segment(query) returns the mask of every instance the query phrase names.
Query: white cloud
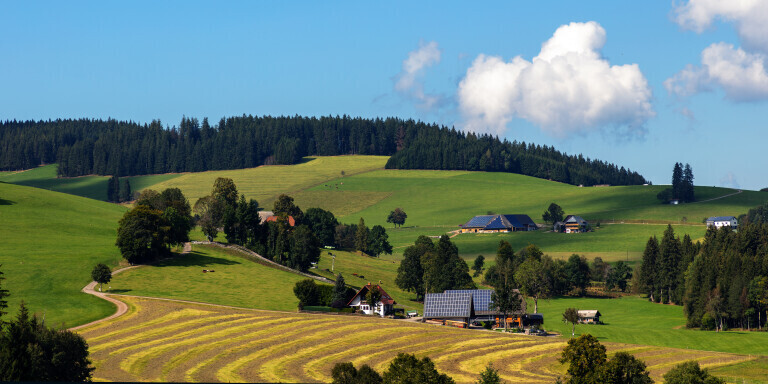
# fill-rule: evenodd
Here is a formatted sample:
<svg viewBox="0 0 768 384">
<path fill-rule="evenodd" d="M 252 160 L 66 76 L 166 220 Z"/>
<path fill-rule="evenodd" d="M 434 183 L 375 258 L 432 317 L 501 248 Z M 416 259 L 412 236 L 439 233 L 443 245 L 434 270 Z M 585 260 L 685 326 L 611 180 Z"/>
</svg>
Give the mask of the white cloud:
<svg viewBox="0 0 768 384">
<path fill-rule="evenodd" d="M 529 61 L 518 56 L 506 63 L 501 57 L 482 55 L 477 57 L 460 83 L 458 93 L 459 104 L 466 121 L 466 130 L 503 134 L 508 122 L 517 117 L 531 121 L 551 135 L 563 137 L 573 133 L 582 133 L 608 126 L 624 126 L 635 133 L 642 132 L 642 127 L 646 120 L 655 115 L 650 102 L 652 95 L 645 78 L 636 64 L 613 66 L 601 56 L 599 51 L 605 43 L 607 32 L 596 22 L 566 24 L 558 28 L 550 39 L 544 43 L 538 56 Z"/>
<path fill-rule="evenodd" d="M 438 46 L 437 42 L 433 41 L 426 44 L 420 41 L 419 48 L 409 53 L 408 58 L 403 61 L 401 71 L 395 78 L 395 83 L 394 87 L 397 92 L 417 100 L 422 108 L 429 109 L 433 107 L 440 102 L 441 96 L 425 94 L 422 79 L 424 73 L 427 68 L 440 62 L 441 58 L 441 52 Z"/>
<path fill-rule="evenodd" d="M 762 0 L 690 0 L 686 3 L 675 7 L 676 22 L 685 28 L 693 30 L 700 33 L 711 27 L 712 23 L 717 19 L 733 22 L 739 35 L 746 47 L 768 53 L 768 35 L 765 31 L 765 26 L 768 22 L 768 1 Z"/>
<path fill-rule="evenodd" d="M 690 65 L 673 77 L 665 81 L 664 85 L 669 92 L 681 96 L 689 96 L 700 92 L 711 91 L 714 86 L 719 86 L 725 91 L 726 97 L 735 101 L 752 101 L 764 99 L 768 99 L 768 72 L 766 72 L 766 56 L 761 54 L 753 54 L 725 43 L 717 43 L 709 46 L 702 52 L 701 67 L 695 67 Z"/>
</svg>

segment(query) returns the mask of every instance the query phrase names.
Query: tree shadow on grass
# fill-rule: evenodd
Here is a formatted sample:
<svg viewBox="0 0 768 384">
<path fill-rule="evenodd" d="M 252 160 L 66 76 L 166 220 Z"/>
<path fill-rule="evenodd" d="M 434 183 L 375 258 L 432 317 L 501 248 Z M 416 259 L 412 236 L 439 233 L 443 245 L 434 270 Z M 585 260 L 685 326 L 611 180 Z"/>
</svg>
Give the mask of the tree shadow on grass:
<svg viewBox="0 0 768 384">
<path fill-rule="evenodd" d="M 110 290 L 105 290 L 104 294 L 105 293 L 122 294 L 133 291 L 130 289 L 108 289 Z"/>
<path fill-rule="evenodd" d="M 196 251 L 189 252 L 191 253 L 179 255 L 161 260 L 153 264 L 153 266 L 160 267 L 174 266 L 191 267 L 214 267 L 218 265 L 232 265 L 243 264 L 240 262 L 219 257 L 210 256 Z"/>
<path fill-rule="evenodd" d="M 16 204 L 16 202 L 9 200 L 7 200 L 0 198 L 0 206 L 5 205 L 11 205 Z"/>
</svg>

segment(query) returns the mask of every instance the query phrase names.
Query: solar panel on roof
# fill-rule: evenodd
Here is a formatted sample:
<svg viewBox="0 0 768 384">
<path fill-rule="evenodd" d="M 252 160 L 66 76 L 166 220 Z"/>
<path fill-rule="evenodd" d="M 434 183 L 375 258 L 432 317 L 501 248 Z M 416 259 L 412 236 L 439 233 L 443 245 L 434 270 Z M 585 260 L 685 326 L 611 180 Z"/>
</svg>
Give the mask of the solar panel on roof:
<svg viewBox="0 0 768 384">
<path fill-rule="evenodd" d="M 425 297 L 424 318 L 445 318 L 450 317 L 463 318 L 467 318 L 471 316 L 472 304 L 472 294 L 465 292 L 440 293 L 428 294 Z"/>
<path fill-rule="evenodd" d="M 489 289 L 476 289 L 474 290 L 448 290 L 444 292 L 449 293 L 467 293 L 472 295 L 473 306 L 476 314 L 486 314 L 482 312 L 491 312 L 495 313 L 496 310 L 491 303 L 491 296 L 494 291 Z"/>
<path fill-rule="evenodd" d="M 481 216 L 476 216 L 469 220 L 464 226 L 465 227 L 485 227 L 493 218 L 493 216 L 487 215 L 483 215 Z"/>
</svg>

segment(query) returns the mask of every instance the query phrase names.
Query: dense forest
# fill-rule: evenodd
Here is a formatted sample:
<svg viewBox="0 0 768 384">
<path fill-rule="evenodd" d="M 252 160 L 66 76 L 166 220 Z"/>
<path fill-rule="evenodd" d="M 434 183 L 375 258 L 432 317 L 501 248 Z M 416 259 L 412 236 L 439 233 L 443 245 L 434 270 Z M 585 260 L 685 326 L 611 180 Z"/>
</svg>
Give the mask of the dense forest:
<svg viewBox="0 0 768 384">
<path fill-rule="evenodd" d="M 71 177 L 92 174 L 121 176 L 245 168 L 268 164 L 296 164 L 305 156 L 325 156 L 355 154 L 392 156 L 386 168 L 405 169 L 440 169 L 512 172 L 574 184 L 592 185 L 599 184 L 628 185 L 645 183 L 645 179 L 637 173 L 599 160 L 564 154 L 551 147 L 501 140 L 496 137 L 461 132 L 454 129 L 416 121 L 391 118 L 364 119 L 348 117 L 258 117 L 244 116 L 224 118 L 212 126 L 207 119 L 183 118 L 178 127 L 166 127 L 158 120 L 145 125 L 128 121 L 79 119 L 36 121 L 6 121 L 0 123 L 0 170 L 18 170 L 32 168 L 42 164 L 58 163 L 60 176 Z"/>
<path fill-rule="evenodd" d="M 648 294 L 653 302 L 683 304 L 688 326 L 722 330 L 733 327 L 744 328 L 762 328 L 766 323 L 766 311 L 768 307 L 768 224 L 754 224 L 748 223 L 740 226 L 738 231 L 733 231 L 730 227 L 710 228 L 707 232 L 703 243 L 692 243 L 687 234 L 682 240 L 674 235 L 673 229 L 669 226 L 660 243 L 654 236 L 648 241 L 637 281 L 639 290 Z"/>
</svg>

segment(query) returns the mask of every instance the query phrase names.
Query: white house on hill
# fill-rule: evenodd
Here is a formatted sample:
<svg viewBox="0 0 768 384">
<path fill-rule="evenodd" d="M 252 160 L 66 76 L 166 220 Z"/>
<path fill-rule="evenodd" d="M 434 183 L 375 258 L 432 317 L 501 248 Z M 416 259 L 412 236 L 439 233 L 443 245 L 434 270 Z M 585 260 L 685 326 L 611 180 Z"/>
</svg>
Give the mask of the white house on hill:
<svg viewBox="0 0 768 384">
<path fill-rule="evenodd" d="M 369 283 L 360 289 L 350 301 L 347 306 L 358 309 L 364 313 L 370 315 L 375 313 L 383 317 L 394 312 L 393 306 L 397 304 L 391 296 L 383 290 L 380 285 L 376 285 L 376 286 L 381 294 L 381 299 L 374 309 L 366 300 L 366 295 L 372 287 L 371 283 Z"/>
<path fill-rule="evenodd" d="M 724 226 L 729 226 L 733 229 L 737 229 L 738 225 L 738 222 L 735 216 L 721 216 L 719 217 L 711 217 L 706 220 L 707 227 L 714 227 L 719 229 Z"/>
</svg>

